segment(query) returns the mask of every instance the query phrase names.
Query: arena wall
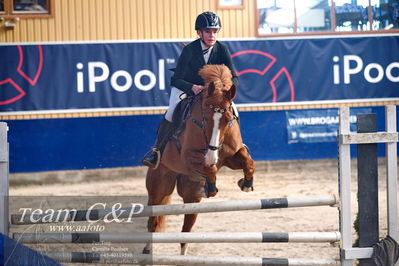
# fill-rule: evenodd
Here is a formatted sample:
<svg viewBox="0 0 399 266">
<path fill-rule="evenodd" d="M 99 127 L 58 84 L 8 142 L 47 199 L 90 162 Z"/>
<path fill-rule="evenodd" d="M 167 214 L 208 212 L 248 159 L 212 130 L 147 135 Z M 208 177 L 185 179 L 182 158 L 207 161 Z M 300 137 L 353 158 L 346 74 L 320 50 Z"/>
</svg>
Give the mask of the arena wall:
<svg viewBox="0 0 399 266">
<path fill-rule="evenodd" d="M 255 9 L 256 2 L 252 0 L 245 1 L 243 9 L 218 9 L 218 0 L 212 0 L 117 0 L 113 1 L 105 0 L 54 0 L 54 13 L 52 17 L 36 18 L 24 18 L 19 21 L 17 26 L 11 30 L 0 26 L 0 42 L 41 42 L 110 40 L 187 39 L 195 38 L 194 23 L 196 16 L 200 13 L 207 10 L 217 12 L 223 23 L 223 29 L 220 34 L 221 38 L 255 37 L 256 32 Z"/>
</svg>

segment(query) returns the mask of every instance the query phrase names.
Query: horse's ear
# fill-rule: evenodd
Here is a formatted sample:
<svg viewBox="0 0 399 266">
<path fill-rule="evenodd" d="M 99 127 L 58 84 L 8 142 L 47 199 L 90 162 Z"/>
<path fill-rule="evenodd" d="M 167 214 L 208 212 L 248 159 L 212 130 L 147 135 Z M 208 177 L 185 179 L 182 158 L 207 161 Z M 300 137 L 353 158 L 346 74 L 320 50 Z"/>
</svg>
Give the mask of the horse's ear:
<svg viewBox="0 0 399 266">
<path fill-rule="evenodd" d="M 225 97 L 229 100 L 233 100 L 235 98 L 236 94 L 236 86 L 237 85 L 233 84 L 230 89 L 230 90 L 224 92 Z"/>
<path fill-rule="evenodd" d="M 208 96 L 212 96 L 214 94 L 215 88 L 214 82 L 211 82 L 208 86 L 208 91 L 207 89 L 208 95 Z"/>
</svg>

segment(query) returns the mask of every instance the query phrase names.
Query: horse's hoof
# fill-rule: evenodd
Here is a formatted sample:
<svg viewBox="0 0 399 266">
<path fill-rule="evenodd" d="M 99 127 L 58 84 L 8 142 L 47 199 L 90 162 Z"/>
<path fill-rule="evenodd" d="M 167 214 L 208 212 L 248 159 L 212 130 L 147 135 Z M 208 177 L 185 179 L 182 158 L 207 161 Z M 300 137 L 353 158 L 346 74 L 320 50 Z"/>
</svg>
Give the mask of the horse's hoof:
<svg viewBox="0 0 399 266">
<path fill-rule="evenodd" d="M 251 179 L 252 180 L 247 180 L 243 178 L 241 179 L 237 182 L 237 183 L 241 190 L 245 192 L 250 192 L 254 190 L 253 187 L 253 180 Z"/>
<path fill-rule="evenodd" d="M 151 250 L 146 248 L 144 248 L 142 252 L 142 254 L 151 254 Z"/>
<path fill-rule="evenodd" d="M 189 244 L 185 243 L 181 245 L 181 255 L 187 255 L 188 251 L 188 245 Z"/>
<path fill-rule="evenodd" d="M 208 198 L 211 197 L 212 197 L 216 196 L 217 192 L 218 191 L 214 192 L 209 192 L 208 194 Z"/>
<path fill-rule="evenodd" d="M 206 197 L 208 198 L 213 197 L 215 197 L 217 195 L 218 191 L 218 190 L 215 185 L 214 189 L 210 190 L 209 190 L 205 188 Z"/>
<path fill-rule="evenodd" d="M 207 180 L 204 187 L 205 193 L 208 198 L 211 197 L 217 196 L 216 195 L 218 191 L 217 186 L 216 188 L 216 183 L 212 183 Z"/>
<path fill-rule="evenodd" d="M 242 190 L 244 192 L 252 192 L 253 191 L 253 187 L 243 187 Z"/>
<path fill-rule="evenodd" d="M 151 254 L 152 252 L 152 245 L 151 243 L 147 243 L 143 249 L 142 254 Z"/>
</svg>

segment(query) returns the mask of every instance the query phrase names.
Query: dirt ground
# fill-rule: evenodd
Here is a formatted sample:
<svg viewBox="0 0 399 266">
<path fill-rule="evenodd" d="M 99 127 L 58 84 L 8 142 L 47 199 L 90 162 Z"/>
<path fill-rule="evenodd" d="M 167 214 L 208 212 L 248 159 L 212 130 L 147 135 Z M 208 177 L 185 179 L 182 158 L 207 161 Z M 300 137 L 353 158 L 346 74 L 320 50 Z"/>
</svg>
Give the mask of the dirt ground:
<svg viewBox="0 0 399 266">
<path fill-rule="evenodd" d="M 263 162 L 258 164 L 254 182 L 254 191 L 247 193 L 240 191 L 236 183 L 242 176 L 242 172 L 225 169 L 219 173 L 217 184 L 219 191 L 216 197 L 202 200 L 204 202 L 211 202 L 242 199 L 255 199 L 281 197 L 290 197 L 333 194 L 338 195 L 338 172 L 336 160 L 313 160 L 311 161 L 293 161 Z M 193 231 L 198 232 L 317 232 L 339 231 L 338 211 L 336 207 L 323 206 L 319 207 L 309 207 L 220 213 L 200 214 Z M 94 172 L 72 171 L 60 177 L 53 173 L 24 180 L 28 175 L 11 175 L 10 195 L 14 196 L 23 195 L 61 195 L 79 196 L 100 195 L 104 196 L 123 195 L 145 196 L 145 168 L 140 167 L 133 169 L 111 169 Z M 213 255 L 274 257 L 287 258 L 339 258 L 339 248 L 328 243 L 246 243 L 196 244 L 192 243 L 187 254 L 209 256 Z M 386 216 L 386 201 L 385 168 L 380 164 L 379 174 L 380 228 L 380 237 L 385 237 L 387 229 Z M 154 252 L 160 254 L 179 254 L 180 248 L 178 244 L 154 244 Z M 168 218 L 167 232 L 180 232 L 184 216 L 175 215 Z M 352 206 L 353 217 L 357 208 L 356 193 L 356 166 L 352 163 Z M 175 191 L 172 203 L 178 203 L 182 202 Z M 26 181 L 31 185 L 23 185 Z"/>
</svg>

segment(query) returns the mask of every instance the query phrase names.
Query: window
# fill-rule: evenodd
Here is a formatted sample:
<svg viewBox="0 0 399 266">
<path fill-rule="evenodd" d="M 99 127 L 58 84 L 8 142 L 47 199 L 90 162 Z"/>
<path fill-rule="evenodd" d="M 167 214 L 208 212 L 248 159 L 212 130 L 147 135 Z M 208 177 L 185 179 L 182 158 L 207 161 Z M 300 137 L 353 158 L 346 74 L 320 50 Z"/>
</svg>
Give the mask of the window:
<svg viewBox="0 0 399 266">
<path fill-rule="evenodd" d="M 356 1 L 348 0 L 335 0 L 335 12 L 336 26 L 335 31 L 365 31 L 370 30 L 370 22 L 368 14 L 369 14 L 368 6 L 369 6 L 368 0 L 360 0 Z"/>
<path fill-rule="evenodd" d="M 48 13 L 48 4 L 46 0 L 14 0 L 13 3 L 13 12 L 17 13 L 18 12 L 38 13 Z"/>
<path fill-rule="evenodd" d="M 257 9 L 258 35 L 263 36 L 273 34 L 311 34 L 315 33 L 322 34 L 324 33 L 376 31 L 399 30 L 399 0 L 257 0 Z"/>
<path fill-rule="evenodd" d="M 36 17 L 48 17 L 52 15 L 52 11 L 53 5 L 54 0 L 0 0 L 0 10 L 1 16 L 6 18 L 19 17 L 27 17 L 31 18 Z"/>
<path fill-rule="evenodd" d="M 299 6 L 296 6 L 297 20 L 297 32 L 331 31 L 332 26 L 331 23 L 331 8 L 328 4 L 328 0 L 316 0 L 318 1 L 310 0 L 303 1 L 296 1 L 295 4 Z"/>
<path fill-rule="evenodd" d="M 373 16 L 372 17 L 373 19 L 372 30 L 382 30 L 399 29 L 399 1 L 375 1 L 371 0 L 371 7 Z"/>
<path fill-rule="evenodd" d="M 243 9 L 244 7 L 244 0 L 218 0 L 218 4 L 217 8 L 220 9 Z"/>
<path fill-rule="evenodd" d="M 259 20 L 259 29 L 260 33 L 294 33 L 294 27 L 295 22 L 294 18 L 295 16 L 294 7 L 294 0 L 285 1 L 263 0 L 265 1 L 258 0 Z"/>
</svg>

